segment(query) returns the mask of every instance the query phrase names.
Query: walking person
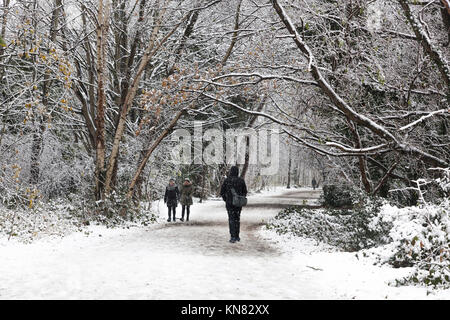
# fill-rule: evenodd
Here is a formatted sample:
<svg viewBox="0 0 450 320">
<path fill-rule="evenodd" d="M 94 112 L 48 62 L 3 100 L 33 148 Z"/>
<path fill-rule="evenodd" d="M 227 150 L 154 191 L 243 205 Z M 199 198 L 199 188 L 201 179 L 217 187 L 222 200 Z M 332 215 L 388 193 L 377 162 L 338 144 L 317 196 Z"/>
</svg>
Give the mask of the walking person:
<svg viewBox="0 0 450 320">
<path fill-rule="evenodd" d="M 228 213 L 229 229 L 231 237 L 229 241 L 233 243 L 240 240 L 239 234 L 240 232 L 240 216 L 242 208 L 241 206 L 233 206 L 233 193 L 239 196 L 247 196 L 247 188 L 244 180 L 238 176 L 239 170 L 237 166 L 233 166 L 230 170 L 228 177 L 224 181 L 222 185 L 220 194 L 226 204 L 226 208 Z"/>
<path fill-rule="evenodd" d="M 317 185 L 317 183 L 315 177 L 313 177 L 312 182 L 313 189 L 314 191 Z"/>
<path fill-rule="evenodd" d="M 178 188 L 175 183 L 175 179 L 170 179 L 169 181 L 169 185 L 166 187 L 164 199 L 164 203 L 166 203 L 168 208 L 168 218 L 167 222 L 171 222 L 171 212 L 173 216 L 173 222 L 177 221 L 176 220 L 176 209 L 180 197 L 180 193 Z"/>
<path fill-rule="evenodd" d="M 184 222 L 185 211 L 186 213 L 186 221 L 189 221 L 190 209 L 190 207 L 193 203 L 192 195 L 194 190 L 192 184 L 188 178 L 184 178 L 186 179 L 181 187 L 181 195 L 180 202 L 182 206 L 182 216 L 180 220 Z"/>
</svg>

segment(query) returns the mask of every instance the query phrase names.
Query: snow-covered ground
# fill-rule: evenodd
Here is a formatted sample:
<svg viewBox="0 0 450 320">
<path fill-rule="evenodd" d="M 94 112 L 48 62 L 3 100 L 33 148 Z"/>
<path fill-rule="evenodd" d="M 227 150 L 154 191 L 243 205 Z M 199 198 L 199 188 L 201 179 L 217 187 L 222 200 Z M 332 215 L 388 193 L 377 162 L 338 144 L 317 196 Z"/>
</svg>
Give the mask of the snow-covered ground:
<svg viewBox="0 0 450 320">
<path fill-rule="evenodd" d="M 214 200 L 194 204 L 191 208 L 191 222 L 166 222 L 166 209 L 162 201 L 157 204 L 161 221 L 152 226 L 123 229 L 110 229 L 100 226 L 90 226 L 83 232 L 74 233 L 63 238 L 44 238 L 27 245 L 0 238 L 0 299 L 243 299 L 450 299 L 450 290 L 432 292 L 427 296 L 428 289 L 419 287 L 390 287 L 388 282 L 407 274 L 409 270 L 375 266 L 370 259 L 358 257 L 353 253 L 336 252 L 323 245 L 318 245 L 309 240 L 281 236 L 262 228 L 263 223 L 276 215 L 279 210 L 273 206 L 264 206 L 264 203 L 277 203 L 277 196 L 288 190 L 278 189 L 251 196 L 249 202 L 262 203 L 261 207 L 253 206 L 243 209 L 241 227 L 241 243 L 229 244 L 227 215 L 222 201 Z M 180 207 L 176 216 L 180 217 Z"/>
</svg>

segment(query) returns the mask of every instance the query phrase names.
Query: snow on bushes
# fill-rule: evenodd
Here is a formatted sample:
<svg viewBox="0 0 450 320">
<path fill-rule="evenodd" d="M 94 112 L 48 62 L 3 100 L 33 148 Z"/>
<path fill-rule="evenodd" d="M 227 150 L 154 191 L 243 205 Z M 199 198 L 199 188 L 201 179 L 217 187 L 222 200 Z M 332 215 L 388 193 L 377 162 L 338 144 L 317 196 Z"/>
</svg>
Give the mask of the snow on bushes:
<svg viewBox="0 0 450 320">
<path fill-rule="evenodd" d="M 421 283 L 438 287 L 442 287 L 446 288 L 450 287 L 450 220 L 449 216 L 450 210 L 450 201 L 447 199 L 440 204 L 429 204 L 419 207 L 415 207 L 397 208 L 386 204 L 377 219 L 391 223 L 393 226 L 389 233 L 393 241 L 386 248 L 390 253 L 385 262 L 389 263 L 395 267 L 413 267 L 415 271 L 408 277 L 396 281 L 397 284 L 412 284 Z"/>
<path fill-rule="evenodd" d="M 269 229 L 273 229 L 280 234 L 290 234 L 300 237 L 310 238 L 334 246 L 338 249 L 346 251 L 359 251 L 357 255 L 361 253 L 363 257 L 374 255 L 379 263 L 387 263 L 397 268 L 404 267 L 412 267 L 413 271 L 408 277 L 395 280 L 395 285 L 410 284 L 421 284 L 438 288 L 450 288 L 450 217 L 450 201 L 446 199 L 438 204 L 424 204 L 420 206 L 400 208 L 391 205 L 381 199 L 366 199 L 349 210 L 337 210 L 324 209 L 314 210 L 297 207 L 291 207 L 282 211 L 265 226 Z"/>
<path fill-rule="evenodd" d="M 91 216 L 93 215 L 96 221 L 100 222 L 108 227 L 112 227 L 132 224 L 133 223 L 146 226 L 155 222 L 157 218 L 150 208 L 152 204 L 142 202 L 137 204 L 135 203 L 131 203 L 125 194 L 120 194 L 113 192 L 104 200 L 95 202 L 95 204 L 91 203 L 87 210 Z"/>
<path fill-rule="evenodd" d="M 66 201 L 53 200 L 44 206 L 38 205 L 32 208 L 18 207 L 13 209 L 4 207 L 0 207 L 0 236 L 5 236 L 9 239 L 16 239 L 22 242 L 29 243 L 36 239 L 46 236 L 62 236 L 80 229 L 82 225 L 81 220 L 75 214 L 75 208 Z"/>
<path fill-rule="evenodd" d="M 282 211 L 265 226 L 269 229 L 275 229 L 277 233 L 282 234 L 289 233 L 301 237 L 306 237 L 335 246 L 339 249 L 352 252 L 382 244 L 388 243 L 391 239 L 386 235 L 392 224 L 380 220 L 377 224 L 372 223 L 373 219 L 379 212 L 382 205 L 381 199 L 375 201 L 366 201 L 350 210 L 328 209 L 323 209 L 315 210 L 298 207 L 291 207 Z"/>
<path fill-rule="evenodd" d="M 102 224 L 108 227 L 126 227 L 143 225 L 145 226 L 156 222 L 156 215 L 150 208 L 150 204 L 144 204 L 142 203 L 138 206 L 130 205 L 129 202 L 125 202 L 124 197 L 120 197 L 113 193 L 109 198 L 102 202 L 98 202 L 86 201 L 74 194 L 68 196 L 68 199 L 53 199 L 46 202 L 38 202 L 31 206 L 17 205 L 13 207 L 0 206 L 0 237 L 5 237 L 8 239 L 15 239 L 22 242 L 29 243 L 37 239 L 50 236 L 58 236 L 62 237 L 70 233 L 78 231 L 83 231 L 84 226 L 93 224 Z M 102 210 L 105 206 L 108 210 Z"/>
<path fill-rule="evenodd" d="M 434 170 L 442 170 L 442 177 L 436 179 L 435 182 L 439 185 L 442 190 L 446 195 L 448 198 L 450 195 L 450 168 L 444 168 L 446 169 L 438 168 Z"/>
<path fill-rule="evenodd" d="M 337 208 L 345 206 L 351 206 L 353 202 L 353 196 L 355 192 L 351 186 L 345 185 L 333 185 L 324 185 L 323 188 L 320 200 L 322 204 L 328 207 Z"/>
</svg>

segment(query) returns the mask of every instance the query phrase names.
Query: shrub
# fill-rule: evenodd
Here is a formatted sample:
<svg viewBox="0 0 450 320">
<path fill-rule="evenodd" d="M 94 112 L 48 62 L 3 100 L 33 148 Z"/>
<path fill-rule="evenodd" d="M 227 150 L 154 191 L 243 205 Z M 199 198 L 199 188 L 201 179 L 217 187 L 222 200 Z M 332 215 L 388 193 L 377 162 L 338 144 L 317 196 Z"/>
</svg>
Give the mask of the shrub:
<svg viewBox="0 0 450 320">
<path fill-rule="evenodd" d="M 136 206 L 128 204 L 124 197 L 118 196 L 114 194 L 105 201 L 100 202 L 86 201 L 76 194 L 72 194 L 63 199 L 53 199 L 46 202 L 37 202 L 31 207 L 27 207 L 23 205 L 12 209 L 4 206 L 0 206 L 0 236 L 3 235 L 10 239 L 16 239 L 23 242 L 31 242 L 38 238 L 52 235 L 63 236 L 69 233 L 82 230 L 84 226 L 94 223 L 99 223 L 111 227 L 126 227 L 132 225 L 148 225 L 156 222 L 156 216 L 154 213 L 140 205 Z"/>
<path fill-rule="evenodd" d="M 9 239 L 17 239 L 23 242 L 30 242 L 37 238 L 45 236 L 63 236 L 71 232 L 78 230 L 82 227 L 82 221 L 76 213 L 78 212 L 76 207 L 66 201 L 52 200 L 45 204 L 40 203 L 30 208 L 25 207 L 10 209 L 6 207 L 0 207 L 0 235 L 5 235 Z"/>
<path fill-rule="evenodd" d="M 126 198 L 126 195 L 113 192 L 104 200 L 88 203 L 84 210 L 86 216 L 92 221 L 100 222 L 108 227 L 118 226 L 130 223 L 137 223 L 143 225 L 148 225 L 156 222 L 157 216 L 148 209 L 144 208 L 140 203 L 136 204 Z"/>
<path fill-rule="evenodd" d="M 387 243 L 391 240 L 387 235 L 392 224 L 379 220 L 375 223 L 374 219 L 379 214 L 383 201 L 379 199 L 367 199 L 363 202 L 358 204 L 352 209 L 323 209 L 319 210 L 307 209 L 299 207 L 291 207 L 282 211 L 265 226 L 269 229 L 273 229 L 280 234 L 290 233 L 296 236 L 312 238 L 318 241 L 332 245 L 342 250 L 351 252 Z"/>
<path fill-rule="evenodd" d="M 324 206 L 335 208 L 350 206 L 353 204 L 353 198 L 352 196 L 353 190 L 350 186 L 346 185 L 324 185 L 322 191 L 323 189 L 323 193 L 321 196 L 321 201 Z"/>
<path fill-rule="evenodd" d="M 309 210 L 298 207 L 293 207 L 283 210 L 267 224 L 267 229 L 274 229 L 278 233 L 289 233 L 296 236 L 312 238 L 346 251 L 357 251 L 362 249 L 373 248 L 372 252 L 378 255 L 378 262 L 388 263 L 397 268 L 402 267 L 412 267 L 413 271 L 409 276 L 396 280 L 396 285 L 409 284 L 419 284 L 441 288 L 450 288 L 450 201 L 448 197 L 450 192 L 450 169 L 438 169 L 444 172 L 435 182 L 447 196 L 439 203 L 426 203 L 422 191 L 418 182 L 417 192 L 422 200 L 421 205 L 401 208 L 391 205 L 379 198 L 372 198 L 350 191 L 346 192 L 339 190 L 334 186 L 324 187 L 324 201 L 330 205 L 342 205 L 343 198 L 349 203 L 353 204 L 351 209 L 333 209 Z M 363 251 L 364 257 L 369 251 Z"/>
<path fill-rule="evenodd" d="M 422 207 L 409 207 L 401 209 L 387 206 L 384 211 L 384 220 L 393 220 L 393 227 L 389 235 L 393 238 L 392 249 L 393 255 L 386 261 L 395 267 L 414 267 L 413 273 L 409 276 L 397 281 L 397 284 L 416 284 L 420 283 L 437 287 L 442 287 L 446 288 L 450 287 L 450 221 L 449 217 L 450 209 L 450 203 L 448 199 L 439 204 L 429 204 Z"/>
</svg>

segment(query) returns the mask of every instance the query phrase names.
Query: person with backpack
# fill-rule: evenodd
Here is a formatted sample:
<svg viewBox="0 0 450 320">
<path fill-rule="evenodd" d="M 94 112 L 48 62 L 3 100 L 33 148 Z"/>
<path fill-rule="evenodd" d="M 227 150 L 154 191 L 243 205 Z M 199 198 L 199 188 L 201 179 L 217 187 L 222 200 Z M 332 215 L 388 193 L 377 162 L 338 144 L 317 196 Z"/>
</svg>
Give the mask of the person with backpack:
<svg viewBox="0 0 450 320">
<path fill-rule="evenodd" d="M 166 188 L 164 198 L 164 203 L 166 203 L 168 208 L 168 218 L 167 222 L 171 222 L 171 212 L 173 215 L 173 222 L 177 221 L 176 220 L 176 209 L 180 197 L 180 193 L 178 187 L 175 183 L 175 179 L 169 179 L 169 184 Z"/>
<path fill-rule="evenodd" d="M 180 220 L 184 221 L 185 210 L 186 212 L 186 221 L 189 221 L 190 209 L 190 207 L 193 203 L 192 195 L 194 190 L 192 184 L 188 178 L 184 178 L 186 179 L 181 187 L 181 195 L 180 202 L 182 206 L 182 216 Z"/>
<path fill-rule="evenodd" d="M 229 229 L 231 237 L 229 241 L 233 243 L 240 240 L 239 234 L 240 232 L 240 216 L 242 208 L 246 203 L 247 188 L 244 180 L 238 176 L 239 170 L 237 166 L 232 166 L 229 173 L 228 177 L 224 181 L 222 185 L 220 194 L 223 200 L 225 201 L 228 214 L 229 225 Z"/>
</svg>

